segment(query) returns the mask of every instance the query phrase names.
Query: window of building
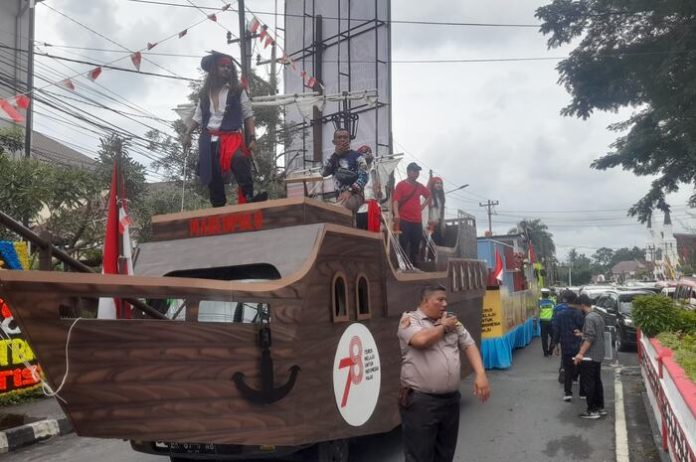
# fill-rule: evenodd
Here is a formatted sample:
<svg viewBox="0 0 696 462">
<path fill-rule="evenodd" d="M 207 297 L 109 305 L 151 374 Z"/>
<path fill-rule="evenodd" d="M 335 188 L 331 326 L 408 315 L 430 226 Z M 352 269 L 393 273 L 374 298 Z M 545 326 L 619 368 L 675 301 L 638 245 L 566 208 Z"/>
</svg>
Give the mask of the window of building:
<svg viewBox="0 0 696 462">
<path fill-rule="evenodd" d="M 356 298 L 357 316 L 358 320 L 367 319 L 371 318 L 369 284 L 367 278 L 363 275 L 359 275 L 357 279 L 356 288 Z"/>
<path fill-rule="evenodd" d="M 333 317 L 334 322 L 344 321 L 348 321 L 347 294 L 347 287 L 345 275 L 339 274 L 335 275 L 332 284 L 332 295 Z"/>
</svg>

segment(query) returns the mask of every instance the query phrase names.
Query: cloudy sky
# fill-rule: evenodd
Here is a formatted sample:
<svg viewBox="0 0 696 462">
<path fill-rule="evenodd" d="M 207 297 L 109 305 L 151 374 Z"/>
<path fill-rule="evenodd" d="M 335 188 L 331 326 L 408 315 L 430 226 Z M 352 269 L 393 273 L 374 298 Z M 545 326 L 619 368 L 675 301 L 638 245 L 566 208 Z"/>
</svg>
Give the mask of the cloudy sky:
<svg viewBox="0 0 696 462">
<path fill-rule="evenodd" d="M 476 215 L 480 235 L 487 227 L 487 216 L 479 203 L 489 199 L 500 201 L 493 219 L 493 233 L 504 233 L 522 218 L 540 218 L 549 226 L 562 258 L 572 246 L 590 256 L 598 247 L 644 246 L 649 238 L 645 228 L 624 213 L 647 190 L 650 180 L 620 170 L 598 171 L 589 168 L 591 161 L 605 153 L 617 134 L 607 131 L 607 125 L 628 117 L 630 108 L 617 114 L 597 113 L 587 121 L 559 116 L 559 110 L 569 102 L 569 94 L 557 84 L 556 60 L 441 64 L 397 62 L 405 60 L 525 58 L 552 58 L 566 56 L 568 49 L 547 50 L 545 38 L 534 28 L 394 24 L 392 31 L 394 148 L 410 161 L 415 160 L 444 178 L 449 190 L 468 182 L 468 189 L 448 195 L 448 207 L 453 215 L 457 208 Z M 48 0 L 37 8 L 36 40 L 56 45 L 105 49 L 139 49 L 206 18 L 197 9 L 146 4 L 124 0 Z M 129 108 L 111 103 L 120 110 L 170 120 L 176 117 L 171 108 L 186 101 L 187 82 L 105 70 L 96 86 L 81 78 L 74 79 L 78 89 L 103 102 L 97 91 L 128 100 Z M 536 24 L 534 9 L 548 2 L 542 0 L 432 1 L 392 1 L 392 19 L 507 24 Z M 186 38 L 169 40 L 151 51 L 178 56 L 149 55 L 142 65 L 143 71 L 197 78 L 199 56 L 209 48 L 239 53 L 225 43 L 226 28 L 238 34 L 236 12 L 220 13 L 218 25 L 208 21 L 189 30 Z M 36 129 L 69 142 L 85 153 L 95 152 L 98 135 L 61 122 L 49 108 L 38 109 Z M 90 67 L 38 57 L 37 72 L 51 82 L 85 71 Z M 39 49 L 61 56 L 105 63 L 127 54 L 53 46 Z M 133 116 L 139 123 L 94 108 L 93 114 L 141 135 L 150 127 L 165 129 L 161 121 Z M 691 187 L 671 197 L 676 231 L 686 231 L 695 219 L 687 214 L 686 201 Z M 273 12 L 273 0 L 247 0 L 247 7 L 258 12 Z M 199 6 L 221 7 L 221 0 L 191 0 Z M 67 16 L 110 38 L 112 43 L 70 20 Z M 273 15 L 259 16 L 273 27 Z M 130 68 L 128 58 L 114 64 Z M 168 0 L 172 3 L 188 4 L 187 0 Z M 136 154 L 135 158 L 147 164 L 148 159 Z M 37 87 L 47 83 L 37 80 Z"/>
</svg>

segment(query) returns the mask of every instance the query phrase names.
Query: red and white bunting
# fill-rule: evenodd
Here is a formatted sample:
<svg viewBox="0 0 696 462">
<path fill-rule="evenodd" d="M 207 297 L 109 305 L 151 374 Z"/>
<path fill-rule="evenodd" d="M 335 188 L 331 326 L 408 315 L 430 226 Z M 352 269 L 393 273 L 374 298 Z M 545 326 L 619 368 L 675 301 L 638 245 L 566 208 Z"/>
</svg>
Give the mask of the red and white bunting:
<svg viewBox="0 0 696 462">
<path fill-rule="evenodd" d="M 179 31 L 178 38 L 180 38 L 184 37 L 187 33 L 187 29 L 185 29 L 180 32 Z"/>
<path fill-rule="evenodd" d="M 88 73 L 88 77 L 93 81 L 94 81 L 99 77 L 102 72 L 102 68 L 99 66 L 95 68 Z"/>
<path fill-rule="evenodd" d="M 140 68 L 142 60 L 142 55 L 139 51 L 132 54 L 131 55 L 131 60 L 133 64 L 138 71 L 140 71 Z"/>
<path fill-rule="evenodd" d="M 208 19 L 214 22 L 217 22 L 217 18 L 216 14 L 213 13 L 213 14 L 208 15 Z"/>
<path fill-rule="evenodd" d="M 62 81 L 61 84 L 62 85 L 72 91 L 75 91 L 75 86 L 72 81 L 72 80 L 68 78 Z"/>
<path fill-rule="evenodd" d="M 16 106 L 23 109 L 27 109 L 28 108 L 30 103 L 30 99 L 28 96 L 24 95 L 19 95 L 15 96 Z"/>
<path fill-rule="evenodd" d="M 279 61 L 282 65 L 289 67 L 292 72 L 297 74 L 298 73 L 298 69 L 295 63 L 292 59 L 278 43 L 269 29 L 269 26 L 260 22 L 256 16 L 253 16 L 248 28 L 251 33 L 255 33 L 260 27 L 261 31 L 258 36 L 259 41 L 263 43 L 265 48 L 272 44 L 278 48 L 282 52 L 282 56 Z M 318 86 L 323 88 L 323 84 L 315 78 L 310 76 L 303 70 L 299 75 L 305 84 L 306 85 L 313 88 L 318 85 Z"/>
<path fill-rule="evenodd" d="M 24 121 L 24 117 L 6 100 L 0 98 L 0 107 L 7 115 L 12 120 L 16 123 L 20 123 Z"/>
<path fill-rule="evenodd" d="M 227 4 L 221 8 L 221 11 L 227 11 L 231 6 L 231 4 Z"/>
<path fill-rule="evenodd" d="M 147 49 L 148 51 L 152 49 L 158 45 L 158 43 L 156 42 L 152 43 L 148 42 L 147 45 Z"/>
<path fill-rule="evenodd" d="M 252 34 L 257 32 L 258 29 L 260 25 L 260 24 L 259 20 L 255 17 L 253 17 L 252 20 L 249 25 L 248 29 Z"/>
</svg>

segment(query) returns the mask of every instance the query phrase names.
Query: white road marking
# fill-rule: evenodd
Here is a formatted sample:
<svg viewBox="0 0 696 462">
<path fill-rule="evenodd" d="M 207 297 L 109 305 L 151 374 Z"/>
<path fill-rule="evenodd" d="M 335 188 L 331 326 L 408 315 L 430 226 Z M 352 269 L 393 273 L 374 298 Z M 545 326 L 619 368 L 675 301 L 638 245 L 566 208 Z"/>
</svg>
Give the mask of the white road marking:
<svg viewBox="0 0 696 462">
<path fill-rule="evenodd" d="M 616 457 L 616 462 L 630 462 L 628 443 L 627 430 L 624 406 L 623 391 L 622 384 L 620 376 L 621 372 L 621 367 L 614 368 L 614 387 L 615 409 L 615 435 Z"/>
</svg>

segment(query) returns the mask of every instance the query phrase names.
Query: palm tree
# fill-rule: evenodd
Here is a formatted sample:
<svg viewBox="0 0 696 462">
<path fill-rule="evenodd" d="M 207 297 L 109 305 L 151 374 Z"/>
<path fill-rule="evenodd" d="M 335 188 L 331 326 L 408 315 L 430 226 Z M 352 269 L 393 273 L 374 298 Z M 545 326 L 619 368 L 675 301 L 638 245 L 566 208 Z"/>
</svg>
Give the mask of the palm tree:
<svg viewBox="0 0 696 462">
<path fill-rule="evenodd" d="M 555 254 L 555 246 L 552 233 L 548 232 L 548 227 L 539 219 L 526 219 L 519 222 L 517 226 L 509 231 L 511 233 L 522 233 L 527 235 L 533 246 L 538 259 L 544 263 L 550 263 Z"/>
</svg>

